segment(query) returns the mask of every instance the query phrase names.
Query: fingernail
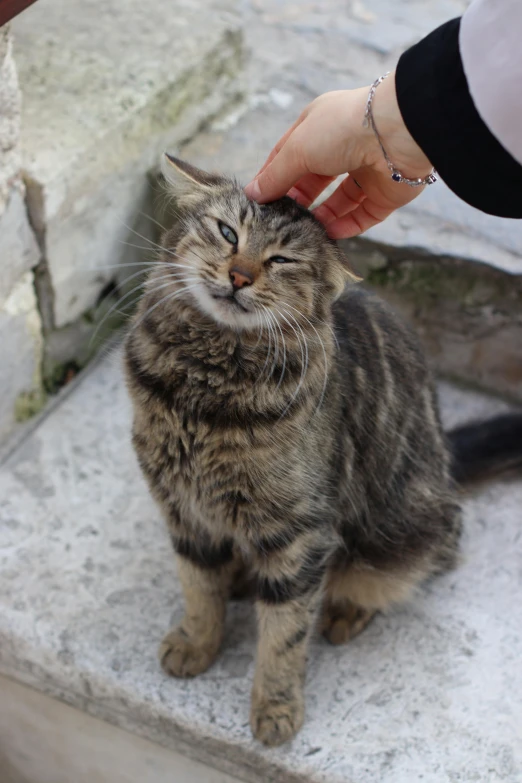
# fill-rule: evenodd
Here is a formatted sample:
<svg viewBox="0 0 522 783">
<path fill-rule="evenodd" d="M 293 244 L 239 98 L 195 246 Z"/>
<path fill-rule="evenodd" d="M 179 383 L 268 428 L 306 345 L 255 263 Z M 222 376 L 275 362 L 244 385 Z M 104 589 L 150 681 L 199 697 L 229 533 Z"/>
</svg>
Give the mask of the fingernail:
<svg viewBox="0 0 522 783">
<path fill-rule="evenodd" d="M 248 198 L 255 201 L 259 200 L 261 196 L 261 191 L 257 180 L 255 180 L 245 187 L 245 192 Z"/>
<path fill-rule="evenodd" d="M 309 206 L 309 200 L 296 188 L 292 188 L 288 191 L 287 195 L 294 200 L 300 204 L 307 207 Z"/>
</svg>

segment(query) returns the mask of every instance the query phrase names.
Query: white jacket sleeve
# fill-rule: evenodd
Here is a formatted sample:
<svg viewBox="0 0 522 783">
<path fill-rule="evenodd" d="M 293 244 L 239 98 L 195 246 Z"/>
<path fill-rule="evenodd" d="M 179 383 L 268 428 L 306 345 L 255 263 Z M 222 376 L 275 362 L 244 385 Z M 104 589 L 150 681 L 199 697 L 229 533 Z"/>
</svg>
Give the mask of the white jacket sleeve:
<svg viewBox="0 0 522 783">
<path fill-rule="evenodd" d="M 463 68 L 474 104 L 482 120 L 500 143 L 522 165 L 522 0 L 474 0 L 461 19 L 459 42 Z"/>
</svg>

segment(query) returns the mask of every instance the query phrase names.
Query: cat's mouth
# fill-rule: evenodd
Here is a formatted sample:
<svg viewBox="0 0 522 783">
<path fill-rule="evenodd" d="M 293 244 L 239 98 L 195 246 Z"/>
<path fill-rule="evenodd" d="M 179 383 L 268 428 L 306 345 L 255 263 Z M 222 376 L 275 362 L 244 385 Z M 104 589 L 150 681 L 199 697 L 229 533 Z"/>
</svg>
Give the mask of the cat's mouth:
<svg viewBox="0 0 522 783">
<path fill-rule="evenodd" d="M 238 301 L 234 293 L 223 294 L 211 293 L 211 297 L 224 305 L 224 306 L 231 307 L 245 313 L 249 313 L 251 311 L 248 309 Z"/>
</svg>

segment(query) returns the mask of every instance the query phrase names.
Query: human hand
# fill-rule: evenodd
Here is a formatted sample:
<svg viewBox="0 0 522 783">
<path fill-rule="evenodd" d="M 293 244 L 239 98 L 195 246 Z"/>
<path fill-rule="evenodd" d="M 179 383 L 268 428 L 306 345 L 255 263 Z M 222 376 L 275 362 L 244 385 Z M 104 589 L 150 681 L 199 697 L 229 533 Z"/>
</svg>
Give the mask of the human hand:
<svg viewBox="0 0 522 783">
<path fill-rule="evenodd" d="M 371 128 L 362 127 L 369 87 L 325 93 L 308 105 L 297 120 L 274 147 L 265 163 L 254 179 L 245 189 L 246 195 L 262 204 L 287 194 L 308 208 L 339 174 L 349 174 L 338 187 L 313 213 L 326 226 L 330 236 L 337 239 L 356 236 L 382 221 L 396 209 L 413 200 L 424 189 L 393 181 L 375 134 Z M 389 157 L 405 177 L 414 178 L 426 176 L 433 167 L 409 133 L 402 119 L 395 92 L 395 77 L 394 73 L 380 85 L 376 92 L 372 106 L 375 123 Z"/>
</svg>

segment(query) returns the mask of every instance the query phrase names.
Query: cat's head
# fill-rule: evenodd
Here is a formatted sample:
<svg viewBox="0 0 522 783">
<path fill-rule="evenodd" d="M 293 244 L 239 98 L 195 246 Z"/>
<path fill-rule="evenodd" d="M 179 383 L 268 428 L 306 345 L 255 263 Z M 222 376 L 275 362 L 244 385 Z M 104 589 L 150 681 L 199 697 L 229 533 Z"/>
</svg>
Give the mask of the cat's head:
<svg viewBox="0 0 522 783">
<path fill-rule="evenodd" d="M 178 279 L 186 281 L 186 290 L 199 310 L 219 323 L 239 330 L 255 328 L 274 315 L 279 322 L 294 319 L 297 312 L 306 318 L 317 317 L 324 318 L 326 311 L 342 292 L 347 281 L 356 279 L 337 246 L 328 236 L 324 228 L 309 211 L 287 197 L 265 205 L 260 205 L 248 199 L 239 185 L 231 179 L 204 172 L 167 154 L 164 158 L 163 173 L 179 210 L 180 222 L 164 239 L 166 260 L 176 264 Z"/>
</svg>

